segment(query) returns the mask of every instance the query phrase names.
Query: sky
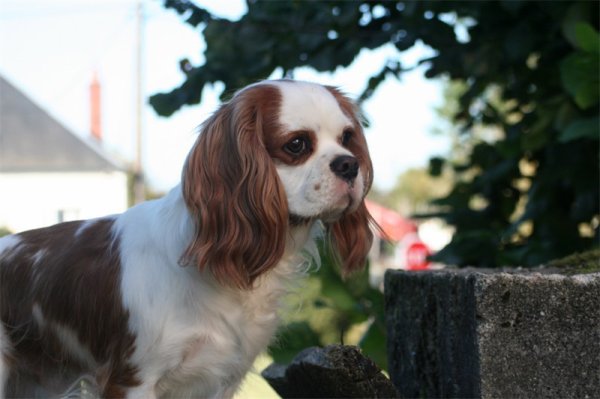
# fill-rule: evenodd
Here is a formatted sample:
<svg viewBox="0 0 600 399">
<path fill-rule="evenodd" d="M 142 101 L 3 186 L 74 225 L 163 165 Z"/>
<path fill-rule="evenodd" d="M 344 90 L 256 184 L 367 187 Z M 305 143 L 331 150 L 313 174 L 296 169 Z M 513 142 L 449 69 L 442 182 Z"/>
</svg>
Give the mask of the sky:
<svg viewBox="0 0 600 399">
<path fill-rule="evenodd" d="M 89 86 L 93 76 L 97 75 L 102 87 L 102 121 L 103 145 L 107 152 L 124 163 L 134 160 L 136 111 L 136 16 L 137 0 L 0 0 L 0 74 L 76 134 L 88 138 L 90 129 Z M 384 191 L 393 188 L 399 174 L 409 168 L 426 166 L 430 157 L 447 153 L 450 146 L 448 137 L 431 133 L 437 120 L 433 109 L 442 103 L 441 83 L 423 78 L 421 69 L 403 75 L 401 80 L 388 78 L 362 107 L 371 123 L 366 133 L 375 171 L 375 187 Z M 166 191 L 178 183 L 183 162 L 197 135 L 197 127 L 219 106 L 218 96 L 223 85 L 205 88 L 201 105 L 187 106 L 168 118 L 159 117 L 146 102 L 143 108 L 143 168 L 149 185 L 156 191 Z M 159 0 L 144 0 L 143 49 L 142 79 L 144 97 L 172 89 L 184 82 L 184 76 L 179 70 L 179 60 L 186 57 L 195 65 L 203 63 L 204 42 L 200 31 L 185 23 L 174 11 L 163 8 Z M 339 68 L 333 73 L 318 73 L 306 67 L 296 70 L 294 78 L 338 86 L 351 96 L 357 97 L 363 90 L 369 77 L 380 69 L 386 59 L 398 57 L 398 53 L 389 45 L 373 51 L 362 51 L 349 68 Z M 204 0 L 195 2 L 222 17 L 236 19 L 245 13 L 245 2 L 241 0 Z M 421 46 L 400 56 L 404 65 L 412 65 L 431 50 Z"/>
</svg>

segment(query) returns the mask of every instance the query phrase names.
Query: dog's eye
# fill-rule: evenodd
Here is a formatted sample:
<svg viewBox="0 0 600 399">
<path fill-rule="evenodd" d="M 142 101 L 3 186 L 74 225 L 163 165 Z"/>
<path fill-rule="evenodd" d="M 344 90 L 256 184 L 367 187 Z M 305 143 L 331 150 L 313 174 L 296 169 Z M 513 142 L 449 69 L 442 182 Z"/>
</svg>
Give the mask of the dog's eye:
<svg viewBox="0 0 600 399">
<path fill-rule="evenodd" d="M 292 155 L 297 156 L 306 153 L 309 149 L 309 143 L 307 139 L 303 137 L 297 137 L 290 141 L 284 145 L 284 150 L 288 153 Z"/>
<path fill-rule="evenodd" d="M 354 134 L 353 130 L 349 128 L 348 128 L 344 130 L 341 137 L 341 143 L 343 146 L 347 146 L 352 138 Z"/>
</svg>

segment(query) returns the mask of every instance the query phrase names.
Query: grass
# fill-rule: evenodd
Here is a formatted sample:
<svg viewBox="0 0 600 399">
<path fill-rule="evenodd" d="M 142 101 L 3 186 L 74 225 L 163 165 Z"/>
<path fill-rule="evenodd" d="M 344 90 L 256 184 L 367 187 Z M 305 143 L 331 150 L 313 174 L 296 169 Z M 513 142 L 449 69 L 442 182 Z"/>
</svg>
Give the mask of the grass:
<svg viewBox="0 0 600 399">
<path fill-rule="evenodd" d="M 272 360 L 268 355 L 264 354 L 258 357 L 254 364 L 253 370 L 250 371 L 246 377 L 240 389 L 233 399 L 278 399 L 280 397 L 260 375 L 261 371 L 271 364 Z"/>
</svg>

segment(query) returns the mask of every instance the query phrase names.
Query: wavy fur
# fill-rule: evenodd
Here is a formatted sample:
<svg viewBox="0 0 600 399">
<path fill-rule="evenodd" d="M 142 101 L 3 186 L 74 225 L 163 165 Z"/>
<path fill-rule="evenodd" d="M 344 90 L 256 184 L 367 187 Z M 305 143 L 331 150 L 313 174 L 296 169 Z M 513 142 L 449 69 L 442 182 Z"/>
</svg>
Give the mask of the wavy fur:
<svg viewBox="0 0 600 399">
<path fill-rule="evenodd" d="M 184 254 L 185 263 L 192 262 L 201 270 L 208 269 L 218 281 L 226 285 L 247 289 L 251 288 L 257 277 L 274 267 L 282 257 L 285 249 L 288 216 L 286 196 L 273 163 L 264 145 L 266 129 L 275 129 L 277 113 L 275 108 L 279 95 L 275 88 L 259 86 L 245 91 L 223 106 L 202 126 L 200 135 L 185 164 L 183 176 L 183 188 L 184 198 L 196 225 L 196 236 Z"/>
</svg>

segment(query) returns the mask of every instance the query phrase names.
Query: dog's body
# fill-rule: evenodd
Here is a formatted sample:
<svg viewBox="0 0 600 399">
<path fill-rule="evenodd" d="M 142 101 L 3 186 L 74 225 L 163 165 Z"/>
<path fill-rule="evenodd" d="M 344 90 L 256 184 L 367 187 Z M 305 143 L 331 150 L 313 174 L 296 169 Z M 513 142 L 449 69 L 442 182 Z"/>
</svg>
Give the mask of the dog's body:
<svg viewBox="0 0 600 399">
<path fill-rule="evenodd" d="M 203 125 L 199 139 L 187 158 L 181 184 L 163 198 L 138 205 L 120 215 L 86 221 L 71 222 L 0 238 L 0 394 L 25 396 L 59 394 L 84 375 L 96 384 L 102 397 L 154 398 L 163 397 L 232 397 L 257 355 L 267 347 L 277 328 L 281 298 L 306 268 L 307 252 L 314 254 L 314 225 L 323 222 L 344 264 L 345 272 L 362 266 L 371 242 L 369 219 L 363 200 L 372 182 L 372 169 L 360 123 L 350 102 L 334 89 L 302 82 L 268 81 L 245 88 Z"/>
</svg>

